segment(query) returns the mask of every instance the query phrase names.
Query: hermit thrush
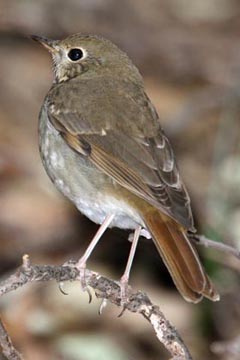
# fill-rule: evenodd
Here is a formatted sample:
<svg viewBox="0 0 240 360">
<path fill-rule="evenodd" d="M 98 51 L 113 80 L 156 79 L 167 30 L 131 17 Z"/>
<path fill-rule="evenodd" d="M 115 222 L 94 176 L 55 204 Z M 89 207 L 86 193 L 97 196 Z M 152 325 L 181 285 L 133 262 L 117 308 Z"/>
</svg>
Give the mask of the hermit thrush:
<svg viewBox="0 0 240 360">
<path fill-rule="evenodd" d="M 75 34 L 61 41 L 56 41 L 36 36 L 32 37 L 49 50 L 53 59 L 55 80 L 46 97 L 40 113 L 39 124 L 39 133 L 40 151 L 44 166 L 51 180 L 60 191 L 73 202 L 80 211 L 93 221 L 101 225 L 85 253 L 78 263 L 78 268 L 83 268 L 94 247 L 107 227 L 116 227 L 135 230 L 127 266 L 121 281 L 122 287 L 126 286 L 137 242 L 140 235 L 152 238 L 179 291 L 186 300 L 196 303 L 204 296 L 212 300 L 218 300 L 219 296 L 203 268 L 196 252 L 188 239 L 187 232 L 194 231 L 193 221 L 188 194 L 179 174 L 172 148 L 160 124 L 158 114 L 145 92 L 142 77 L 127 55 L 111 42 L 98 36 Z"/>
</svg>

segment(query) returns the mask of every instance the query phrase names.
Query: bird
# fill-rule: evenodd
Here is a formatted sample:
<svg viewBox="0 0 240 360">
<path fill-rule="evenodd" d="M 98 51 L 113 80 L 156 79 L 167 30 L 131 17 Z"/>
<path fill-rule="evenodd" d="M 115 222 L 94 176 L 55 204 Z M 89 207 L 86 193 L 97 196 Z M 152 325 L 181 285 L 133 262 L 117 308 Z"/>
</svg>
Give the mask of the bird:
<svg viewBox="0 0 240 360">
<path fill-rule="evenodd" d="M 48 175 L 57 189 L 73 202 L 79 211 L 100 226 L 86 250 L 75 266 L 79 269 L 85 269 L 87 261 L 98 242 L 107 228 L 115 227 L 132 231 L 132 243 L 126 267 L 120 281 L 122 298 L 127 298 L 127 291 L 130 273 L 138 241 L 140 236 L 152 239 L 178 290 L 186 301 L 196 303 L 205 297 L 213 301 L 219 300 L 219 294 L 207 274 L 189 237 L 195 230 L 189 195 L 180 175 L 172 146 L 161 125 L 157 111 L 146 93 L 142 76 L 127 54 L 109 40 L 97 35 L 87 35 L 78 33 L 61 40 L 54 40 L 33 34 L 32 39 L 43 45 L 51 54 L 53 63 L 54 81 L 44 100 L 39 117 L 39 148 L 43 164 Z"/>
</svg>

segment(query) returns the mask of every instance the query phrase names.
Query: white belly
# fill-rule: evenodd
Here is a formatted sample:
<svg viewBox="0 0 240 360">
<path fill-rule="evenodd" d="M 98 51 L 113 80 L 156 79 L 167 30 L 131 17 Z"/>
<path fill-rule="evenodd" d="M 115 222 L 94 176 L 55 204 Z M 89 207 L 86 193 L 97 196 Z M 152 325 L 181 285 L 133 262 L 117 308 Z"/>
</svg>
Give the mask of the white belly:
<svg viewBox="0 0 240 360">
<path fill-rule="evenodd" d="M 59 190 L 74 203 L 79 210 L 91 220 L 96 223 L 101 224 L 109 214 L 116 214 L 110 226 L 128 229 L 135 229 L 139 224 L 143 225 L 142 221 L 137 212 L 122 200 L 107 195 L 97 188 L 102 189 L 101 182 L 105 184 L 108 182 L 113 187 L 113 180 L 103 174 L 94 167 L 89 164 L 88 160 L 75 153 L 65 142 L 60 135 L 48 120 L 43 108 L 39 128 L 42 140 L 40 145 L 42 160 L 45 168 L 52 181 Z"/>
</svg>

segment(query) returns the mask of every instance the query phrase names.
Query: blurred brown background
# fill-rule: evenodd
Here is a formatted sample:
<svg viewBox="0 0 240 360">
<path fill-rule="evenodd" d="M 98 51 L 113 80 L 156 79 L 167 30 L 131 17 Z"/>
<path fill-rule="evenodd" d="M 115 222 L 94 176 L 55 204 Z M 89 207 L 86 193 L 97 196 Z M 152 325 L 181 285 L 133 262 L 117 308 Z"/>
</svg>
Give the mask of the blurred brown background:
<svg viewBox="0 0 240 360">
<path fill-rule="evenodd" d="M 158 110 L 164 127 L 171 140 L 177 156 L 182 175 L 191 194 L 194 213 L 199 232 L 217 240 L 240 247 L 240 65 L 240 3 L 236 0 L 114 0 L 0 0 L 0 247 L 0 267 L 2 279 L 19 265 L 23 254 L 28 253 L 34 263 L 60 264 L 71 258 L 77 259 L 86 247 L 90 238 L 96 230 L 96 226 L 86 219 L 56 191 L 45 174 L 38 154 L 37 123 L 39 109 L 52 80 L 50 55 L 28 37 L 31 33 L 59 39 L 75 32 L 94 33 L 108 37 L 127 52 L 143 74 L 148 93 Z M 80 284 L 66 284 L 65 289 L 69 296 L 62 295 L 55 283 L 28 286 L 1 299 L 0 306 L 2 316 L 15 344 L 27 359 L 76 360 L 169 359 L 168 355 L 156 339 L 149 325 L 137 315 L 127 313 L 117 320 L 119 310 L 109 305 L 100 318 L 97 313 L 99 302 L 88 305 L 87 298 L 80 290 Z M 240 335 L 240 265 L 233 257 L 211 250 L 200 249 L 204 261 L 221 294 L 221 302 L 213 304 L 206 300 L 198 305 L 187 304 L 178 294 L 152 243 L 143 239 L 139 245 L 131 279 L 134 288 L 144 290 L 176 326 L 189 347 L 195 359 L 218 360 L 240 360 L 240 354 L 231 346 L 226 346 Z M 122 275 L 130 245 L 125 231 L 109 230 L 91 258 L 89 267 L 117 280 Z"/>
</svg>

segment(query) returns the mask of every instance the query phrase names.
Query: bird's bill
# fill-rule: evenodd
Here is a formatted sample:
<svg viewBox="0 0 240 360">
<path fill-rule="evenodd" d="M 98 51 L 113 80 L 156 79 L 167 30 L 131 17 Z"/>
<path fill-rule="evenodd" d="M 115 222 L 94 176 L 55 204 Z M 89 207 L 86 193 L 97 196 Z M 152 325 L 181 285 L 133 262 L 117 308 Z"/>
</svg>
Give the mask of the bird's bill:
<svg viewBox="0 0 240 360">
<path fill-rule="evenodd" d="M 41 36 L 35 35 L 31 35 L 31 37 L 33 40 L 38 42 L 46 48 L 50 53 L 54 53 L 58 52 L 59 48 L 58 45 L 58 41 L 56 40 L 49 39 Z"/>
</svg>

